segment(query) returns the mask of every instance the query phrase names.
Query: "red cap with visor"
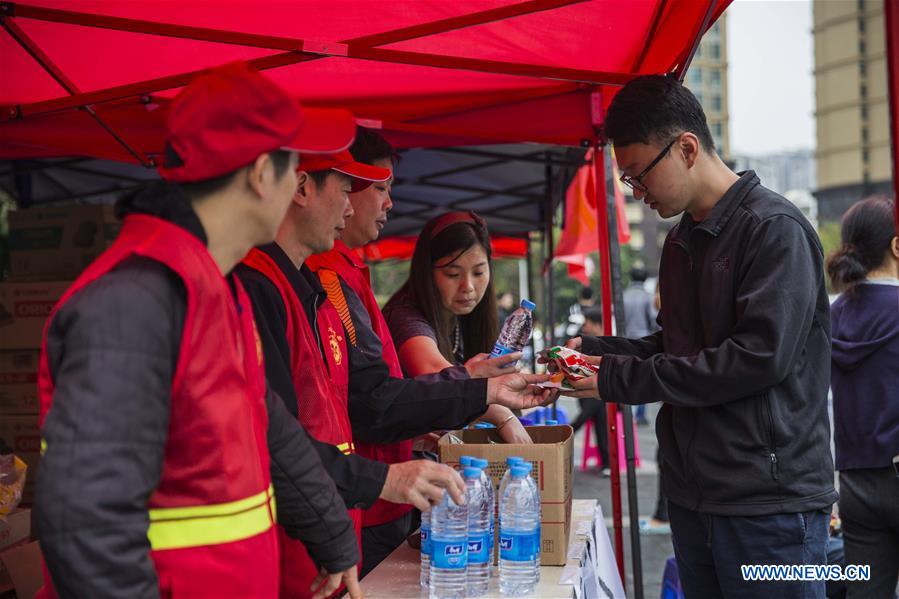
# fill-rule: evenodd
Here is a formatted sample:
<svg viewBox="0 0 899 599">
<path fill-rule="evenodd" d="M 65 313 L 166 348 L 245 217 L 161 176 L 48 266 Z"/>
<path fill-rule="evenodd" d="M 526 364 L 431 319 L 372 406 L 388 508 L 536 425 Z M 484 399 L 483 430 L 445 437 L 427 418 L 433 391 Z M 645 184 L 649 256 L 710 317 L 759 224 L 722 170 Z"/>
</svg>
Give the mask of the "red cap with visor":
<svg viewBox="0 0 899 599">
<path fill-rule="evenodd" d="M 352 113 L 342 109 L 306 109 L 286 91 L 244 62 L 232 62 L 205 72 L 191 81 L 171 103 L 167 120 L 166 153 L 163 165 L 157 170 L 164 179 L 174 182 L 197 182 L 222 176 L 253 163 L 260 154 L 277 150 L 295 151 L 304 155 L 333 154 L 346 150 L 354 141 L 356 126 Z"/>
<path fill-rule="evenodd" d="M 389 180 L 392 174 L 389 169 L 374 166 L 356 161 L 348 149 L 334 154 L 301 154 L 300 161 L 297 171 L 314 172 L 328 170 L 333 170 L 344 174 L 352 178 L 352 193 L 359 192 L 376 182 L 383 182 Z"/>
</svg>

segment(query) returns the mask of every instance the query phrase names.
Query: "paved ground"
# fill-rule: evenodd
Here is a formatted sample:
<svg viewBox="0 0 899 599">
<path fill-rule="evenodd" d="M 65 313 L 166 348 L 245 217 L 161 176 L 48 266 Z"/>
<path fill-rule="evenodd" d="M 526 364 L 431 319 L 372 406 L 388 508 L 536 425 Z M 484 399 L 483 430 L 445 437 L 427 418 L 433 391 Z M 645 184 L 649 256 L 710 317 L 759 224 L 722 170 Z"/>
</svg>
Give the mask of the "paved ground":
<svg viewBox="0 0 899 599">
<path fill-rule="evenodd" d="M 655 462 L 656 440 L 653 426 L 636 427 L 641 465 L 637 470 L 637 493 L 640 518 L 649 518 L 655 508 L 657 489 L 657 470 Z M 600 502 L 605 516 L 610 538 L 613 544 L 611 484 L 610 479 L 600 477 L 598 470 L 580 471 L 584 432 L 580 430 L 575 438 L 575 454 L 574 497 L 578 499 L 595 498 Z M 663 571 L 666 559 L 674 554 L 669 535 L 640 536 L 641 542 L 644 598 L 655 599 L 660 597 Z M 625 561 L 626 585 L 629 597 L 633 597 L 633 573 L 627 505 L 626 475 L 622 472 L 622 506 L 624 518 L 623 532 L 626 555 Z M 563 398 L 560 402 L 571 419 L 579 412 L 576 401 Z M 657 404 L 648 406 L 647 417 L 653 423 L 658 409 Z"/>
</svg>

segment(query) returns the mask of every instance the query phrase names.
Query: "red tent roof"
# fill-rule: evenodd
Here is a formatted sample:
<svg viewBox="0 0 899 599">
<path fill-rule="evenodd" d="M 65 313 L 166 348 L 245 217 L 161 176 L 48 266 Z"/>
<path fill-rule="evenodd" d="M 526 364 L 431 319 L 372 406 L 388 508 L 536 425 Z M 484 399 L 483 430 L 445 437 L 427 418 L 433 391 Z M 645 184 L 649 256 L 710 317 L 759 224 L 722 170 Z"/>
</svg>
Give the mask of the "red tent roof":
<svg viewBox="0 0 899 599">
<path fill-rule="evenodd" d="M 308 104 L 346 106 L 371 125 L 381 125 L 401 147 L 507 142 L 537 142 L 572 146 L 593 141 L 603 110 L 618 87 L 636 74 L 668 72 L 687 62 L 699 33 L 716 19 L 731 0 L 459 0 L 455 1 L 397 0 L 388 3 L 359 0 L 279 2 L 227 0 L 221 2 L 95 1 L 36 0 L 26 4 L 0 3 L 0 82 L 0 157 L 83 155 L 147 162 L 162 150 L 161 126 L 166 103 L 193 72 L 234 59 L 249 59 Z M 91 104 L 96 115 L 76 109 Z"/>
</svg>

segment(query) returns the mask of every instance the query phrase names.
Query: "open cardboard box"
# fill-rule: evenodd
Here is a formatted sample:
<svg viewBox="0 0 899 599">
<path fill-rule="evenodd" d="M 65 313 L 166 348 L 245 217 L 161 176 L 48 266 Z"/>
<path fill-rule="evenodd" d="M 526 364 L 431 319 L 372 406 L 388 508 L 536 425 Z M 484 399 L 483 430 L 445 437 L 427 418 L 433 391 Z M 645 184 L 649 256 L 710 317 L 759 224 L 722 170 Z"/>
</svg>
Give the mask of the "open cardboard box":
<svg viewBox="0 0 899 599">
<path fill-rule="evenodd" d="M 506 457 L 518 456 L 534 464 L 532 475 L 541 493 L 542 510 L 541 529 L 541 565 L 562 566 L 566 564 L 571 515 L 573 471 L 573 429 L 567 425 L 525 427 L 534 442 L 532 445 L 504 444 L 495 429 L 466 429 L 449 433 L 440 439 L 438 447 L 441 462 L 456 467 L 463 454 L 489 460 L 488 473 L 496 489 L 506 470 Z M 462 440 L 463 444 L 451 443 L 451 434 Z"/>
</svg>

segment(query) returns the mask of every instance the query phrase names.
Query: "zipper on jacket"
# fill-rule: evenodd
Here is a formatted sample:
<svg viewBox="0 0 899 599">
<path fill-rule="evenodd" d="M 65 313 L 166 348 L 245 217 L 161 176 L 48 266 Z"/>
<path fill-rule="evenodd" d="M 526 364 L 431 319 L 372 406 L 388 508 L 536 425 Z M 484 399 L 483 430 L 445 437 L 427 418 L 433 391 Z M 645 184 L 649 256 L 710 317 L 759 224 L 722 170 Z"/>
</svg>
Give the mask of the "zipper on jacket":
<svg viewBox="0 0 899 599">
<path fill-rule="evenodd" d="M 766 392 L 764 398 L 764 402 L 768 423 L 769 457 L 772 480 L 779 481 L 778 462 L 776 452 L 776 443 L 774 425 L 773 415 L 770 404 L 770 398 Z"/>
<path fill-rule="evenodd" d="M 320 306 L 319 301 L 320 297 L 316 296 L 313 303 L 314 310 L 313 311 L 313 317 L 312 328 L 320 354 L 326 369 L 330 374 L 330 369 L 328 360 L 324 350 L 324 346 L 320 334 L 318 327 L 318 310 Z"/>
</svg>

